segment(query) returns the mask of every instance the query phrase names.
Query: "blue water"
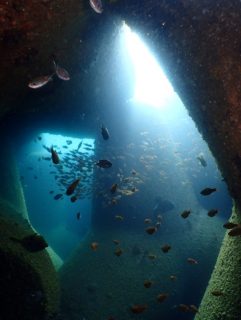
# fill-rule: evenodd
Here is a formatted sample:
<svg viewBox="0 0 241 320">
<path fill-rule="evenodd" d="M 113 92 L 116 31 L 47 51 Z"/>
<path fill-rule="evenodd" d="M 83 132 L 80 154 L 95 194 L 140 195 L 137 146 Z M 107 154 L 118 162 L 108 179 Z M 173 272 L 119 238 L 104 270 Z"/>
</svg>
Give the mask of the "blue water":
<svg viewBox="0 0 241 320">
<path fill-rule="evenodd" d="M 52 123 L 49 119 L 42 125 L 38 124 L 21 137 L 21 141 L 16 148 L 16 155 L 30 220 L 36 231 L 43 235 L 51 247 L 63 259 L 64 265 L 60 273 L 63 292 L 62 309 L 60 319 L 67 320 L 85 320 L 128 319 L 157 320 L 161 318 L 168 320 L 194 319 L 193 312 L 183 313 L 178 310 L 178 304 L 194 304 L 198 307 L 200 303 L 215 263 L 224 233 L 223 223 L 230 218 L 232 204 L 227 188 L 213 156 L 177 94 L 165 84 L 165 89 L 157 97 L 157 106 L 154 96 L 159 87 L 151 82 L 151 75 L 146 82 L 139 81 L 139 90 L 152 96 L 152 103 L 148 104 L 146 94 L 144 101 L 140 101 L 142 95 L 131 88 L 137 89 L 131 82 L 133 75 L 128 81 L 121 71 L 122 63 L 127 62 L 131 66 L 131 59 L 127 54 L 121 62 L 118 56 L 109 62 L 121 79 L 117 86 L 106 80 L 94 87 L 90 95 L 91 105 L 95 112 L 83 113 L 78 104 L 72 119 L 69 113 L 65 120 L 63 115 L 54 114 Z M 78 200 L 73 203 L 66 194 L 67 186 L 81 176 L 81 185 L 76 192 Z M 145 219 L 151 219 L 151 226 L 157 222 L 159 214 L 161 223 L 154 235 L 147 234 Z M 138 316 L 130 312 L 130 305 L 139 303 L 148 305 L 148 309 Z M 60 164 L 53 164 L 48 149 L 53 145 L 60 158 Z M 95 163 L 101 159 L 106 159 L 112 162 L 112 168 L 99 168 Z M 218 190 L 207 198 L 199 193 L 206 187 L 214 187 Z M 101 134 L 101 125 L 108 126 L 111 138 L 105 142 Z M 156 295 L 168 291 L 168 299 L 160 305 L 156 301 Z M 114 239 L 119 239 L 123 253 L 119 258 L 115 253 Z M 150 277 L 156 285 L 149 289 L 143 288 L 143 281 Z M 164 254 L 161 250 L 161 246 L 166 243 L 171 245 L 170 253 Z M 218 214 L 212 218 L 207 216 L 207 212 L 212 209 L 218 209 Z M 180 214 L 185 210 L 191 210 L 191 216 L 184 220 Z M 197 158 L 201 153 L 208 165 L 203 167 Z M 186 260 L 190 257 L 197 260 L 197 265 L 190 265 Z M 96 252 L 90 248 L 93 241 L 99 242 Z M 116 193 L 111 193 L 110 189 L 115 182 L 118 186 Z M 170 281 L 170 275 L 175 275 L 178 281 Z M 73 127 L 64 130 L 70 120 Z M 90 105 L 89 101 L 82 101 L 84 106 Z M 57 194 L 63 194 L 59 199 L 53 199 Z M 136 72 L 137 66 L 132 66 L 131 70 Z M 117 95 L 112 92 L 112 87 L 116 89 Z M 82 140 L 82 144 L 77 153 L 78 145 Z M 103 62 L 103 51 L 99 61 Z M 152 261 L 149 254 L 156 256 Z M 102 95 L 102 89 L 109 93 Z M 71 259 L 74 255 L 74 264 Z"/>
</svg>

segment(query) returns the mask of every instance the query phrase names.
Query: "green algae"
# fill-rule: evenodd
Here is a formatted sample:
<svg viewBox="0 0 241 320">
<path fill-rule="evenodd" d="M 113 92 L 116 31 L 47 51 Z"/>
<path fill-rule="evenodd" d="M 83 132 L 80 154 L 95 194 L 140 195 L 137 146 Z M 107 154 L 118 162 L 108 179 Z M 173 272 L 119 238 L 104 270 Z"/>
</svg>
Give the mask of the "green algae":
<svg viewBox="0 0 241 320">
<path fill-rule="evenodd" d="M 211 277 L 197 314 L 194 320 L 233 320 L 240 319 L 241 309 L 241 267 L 241 241 L 240 237 L 230 237 L 227 231 L 223 241 L 219 255 Z M 241 217 L 237 210 L 234 206 L 230 221 L 236 223 L 241 223 Z M 218 290 L 222 292 L 223 294 L 219 296 L 215 296 L 211 293 Z"/>
</svg>

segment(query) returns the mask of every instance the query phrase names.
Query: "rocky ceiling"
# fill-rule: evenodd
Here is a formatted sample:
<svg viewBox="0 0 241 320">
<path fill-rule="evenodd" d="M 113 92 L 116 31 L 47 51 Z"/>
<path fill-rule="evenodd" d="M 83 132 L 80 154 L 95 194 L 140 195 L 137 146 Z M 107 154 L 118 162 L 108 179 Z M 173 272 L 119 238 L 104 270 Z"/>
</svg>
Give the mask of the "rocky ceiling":
<svg viewBox="0 0 241 320">
<path fill-rule="evenodd" d="M 1 54 L 0 65 L 0 85 L 1 117 L 14 113 L 33 112 L 40 113 L 44 110 L 64 108 L 63 96 L 68 93 L 69 99 L 74 100 L 73 92 L 82 87 L 83 95 L 87 85 L 84 67 L 80 70 L 76 70 L 76 65 L 89 66 L 95 57 L 96 51 L 107 26 L 123 19 L 134 28 L 142 32 L 150 46 L 158 51 L 167 75 L 192 116 L 204 138 L 208 143 L 228 184 L 232 196 L 241 204 L 241 78 L 241 2 L 234 0 L 199 1 L 187 0 L 166 1 L 162 0 L 116 1 L 103 1 L 104 11 L 101 15 L 95 13 L 90 7 L 88 0 L 5 0 L 0 2 L 0 50 Z M 44 94 L 49 95 L 47 107 L 40 96 L 33 96 L 27 85 L 31 78 L 44 74 L 53 73 L 53 55 L 70 71 L 73 79 L 78 79 L 65 87 L 60 96 L 51 86 Z"/>
</svg>

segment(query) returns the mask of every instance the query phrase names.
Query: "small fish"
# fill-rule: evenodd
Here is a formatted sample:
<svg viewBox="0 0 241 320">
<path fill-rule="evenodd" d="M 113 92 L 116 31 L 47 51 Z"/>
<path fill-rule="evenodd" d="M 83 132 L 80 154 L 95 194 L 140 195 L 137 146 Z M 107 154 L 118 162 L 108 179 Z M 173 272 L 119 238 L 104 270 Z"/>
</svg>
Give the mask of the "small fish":
<svg viewBox="0 0 241 320">
<path fill-rule="evenodd" d="M 78 199 L 77 196 L 73 196 L 70 198 L 71 202 L 74 202 Z"/>
<path fill-rule="evenodd" d="M 217 209 L 213 209 L 209 211 L 208 211 L 207 215 L 210 217 L 214 217 L 218 212 L 218 210 Z"/>
<path fill-rule="evenodd" d="M 72 143 L 72 141 L 70 140 L 66 140 L 67 145 L 71 145 Z"/>
<path fill-rule="evenodd" d="M 146 218 L 144 221 L 145 224 L 148 224 L 152 222 L 153 221 L 149 218 Z"/>
<path fill-rule="evenodd" d="M 161 247 L 161 248 L 164 253 L 167 253 L 171 248 L 172 247 L 168 244 L 166 244 Z"/>
<path fill-rule="evenodd" d="M 51 151 L 51 155 L 52 161 L 54 164 L 59 164 L 60 162 L 60 161 L 59 157 L 57 153 L 53 148 L 53 145 L 50 150 Z"/>
<path fill-rule="evenodd" d="M 104 140 L 108 140 L 110 137 L 108 129 L 102 125 L 101 128 L 101 133 Z"/>
<path fill-rule="evenodd" d="M 227 221 L 229 222 L 226 222 L 223 226 L 224 228 L 229 229 L 233 229 L 233 228 L 238 226 L 238 224 L 234 223 Z"/>
<path fill-rule="evenodd" d="M 149 280 L 145 280 L 144 282 L 144 286 L 145 288 L 149 288 L 153 285 L 153 281 Z"/>
<path fill-rule="evenodd" d="M 224 295 L 224 293 L 220 290 L 215 290 L 211 292 L 211 294 L 217 297 L 220 296 Z"/>
<path fill-rule="evenodd" d="M 157 296 L 157 300 L 160 304 L 161 303 L 167 299 L 169 295 L 170 294 L 164 293 L 162 293 Z"/>
<path fill-rule="evenodd" d="M 101 0 L 89 0 L 90 5 L 95 12 L 101 14 L 103 12 L 103 8 Z"/>
<path fill-rule="evenodd" d="M 211 194 L 216 191 L 218 190 L 215 188 L 206 188 L 204 189 L 200 192 L 201 195 L 206 196 L 210 195 Z"/>
<path fill-rule="evenodd" d="M 79 211 L 76 215 L 78 221 L 79 220 L 80 220 L 81 215 Z"/>
<path fill-rule="evenodd" d="M 113 241 L 114 244 L 119 245 L 120 243 L 120 241 L 115 239 Z"/>
<path fill-rule="evenodd" d="M 154 226 L 151 226 L 146 228 L 146 232 L 151 235 L 155 233 L 157 230 L 158 229 Z"/>
<path fill-rule="evenodd" d="M 77 151 L 79 151 L 79 150 L 82 145 L 83 141 L 81 140 L 79 144 L 78 143 Z"/>
<path fill-rule="evenodd" d="M 80 179 L 78 179 L 76 180 L 70 184 L 71 185 L 67 188 L 66 192 L 66 196 L 67 194 L 68 196 L 73 194 L 76 188 L 80 181 Z"/>
<path fill-rule="evenodd" d="M 202 166 L 205 167 L 207 167 L 207 163 L 202 153 L 200 153 L 197 157 L 197 158 Z"/>
<path fill-rule="evenodd" d="M 121 215 L 115 215 L 115 219 L 118 220 L 123 221 L 124 219 L 125 218 Z"/>
<path fill-rule="evenodd" d="M 28 87 L 32 89 L 37 89 L 42 87 L 48 83 L 48 82 L 52 80 L 53 75 L 49 75 L 45 76 L 41 76 L 34 79 L 29 82 Z"/>
<path fill-rule="evenodd" d="M 189 307 L 190 311 L 194 313 L 198 313 L 200 311 L 198 309 L 195 305 L 191 304 L 193 305 L 189 305 Z"/>
<path fill-rule="evenodd" d="M 54 199 L 57 200 L 61 198 L 62 198 L 63 194 L 58 194 L 54 196 Z"/>
<path fill-rule="evenodd" d="M 176 281 L 177 279 L 178 278 L 174 275 L 171 275 L 170 278 L 172 281 Z"/>
<path fill-rule="evenodd" d="M 181 217 L 185 219 L 191 214 L 191 211 L 189 210 L 185 210 L 181 213 Z"/>
<path fill-rule="evenodd" d="M 70 76 L 67 70 L 61 67 L 53 60 L 55 72 L 59 79 L 66 81 L 70 80 Z"/>
<path fill-rule="evenodd" d="M 177 307 L 179 311 L 184 312 L 188 312 L 189 310 L 189 306 L 185 304 L 179 304 Z"/>
<path fill-rule="evenodd" d="M 229 231 L 228 235 L 232 237 L 239 236 L 241 236 L 241 225 L 238 224 L 238 225 L 233 228 Z"/>
<path fill-rule="evenodd" d="M 119 257 L 120 256 L 123 254 L 123 250 L 121 248 L 117 248 L 114 253 L 115 255 Z"/>
<path fill-rule="evenodd" d="M 91 249 L 94 251 L 96 251 L 99 245 L 97 242 L 92 242 L 91 245 Z"/>
<path fill-rule="evenodd" d="M 50 193 L 48 194 L 53 194 L 55 192 L 52 190 L 48 192 Z"/>
<path fill-rule="evenodd" d="M 154 260 L 158 257 L 154 254 L 148 254 L 148 258 L 151 260 Z"/>
<path fill-rule="evenodd" d="M 100 160 L 95 164 L 98 166 L 102 168 L 109 168 L 113 165 L 112 164 L 109 160 Z"/>
<path fill-rule="evenodd" d="M 118 185 L 116 183 L 112 185 L 110 189 L 110 191 L 113 195 L 117 190 Z"/>
<path fill-rule="evenodd" d="M 187 258 L 187 262 L 190 264 L 198 264 L 198 261 L 192 258 Z"/>
<path fill-rule="evenodd" d="M 143 312 L 147 309 L 147 305 L 145 304 L 146 305 L 140 304 L 135 304 L 134 306 L 133 304 L 130 308 L 131 312 L 135 314 L 139 314 Z"/>
</svg>

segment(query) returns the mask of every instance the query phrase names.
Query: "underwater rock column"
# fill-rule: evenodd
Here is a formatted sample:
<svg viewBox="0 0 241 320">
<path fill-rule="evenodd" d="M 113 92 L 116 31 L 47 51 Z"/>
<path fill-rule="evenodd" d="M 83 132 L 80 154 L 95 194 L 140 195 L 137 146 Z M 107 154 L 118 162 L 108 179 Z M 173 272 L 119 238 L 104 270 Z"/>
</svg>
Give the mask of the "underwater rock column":
<svg viewBox="0 0 241 320">
<path fill-rule="evenodd" d="M 4 212 L 5 214 L 9 214 L 12 212 L 18 213 L 20 218 L 23 218 L 29 221 L 25 200 L 17 168 L 16 162 L 13 155 L 9 141 L 3 141 L 1 146 L 0 169 L 0 177 L 1 181 L 0 188 L 0 206 L 1 212 Z"/>
<path fill-rule="evenodd" d="M 240 319 L 241 311 L 241 254 L 241 241 L 240 237 L 233 237 L 229 236 L 227 231 L 213 272 L 205 293 L 200 306 L 199 311 L 194 320 L 231 320 Z M 236 223 L 241 223 L 240 211 L 238 214 L 236 206 L 234 208 L 230 221 Z"/>
</svg>

